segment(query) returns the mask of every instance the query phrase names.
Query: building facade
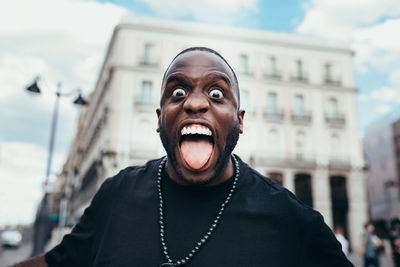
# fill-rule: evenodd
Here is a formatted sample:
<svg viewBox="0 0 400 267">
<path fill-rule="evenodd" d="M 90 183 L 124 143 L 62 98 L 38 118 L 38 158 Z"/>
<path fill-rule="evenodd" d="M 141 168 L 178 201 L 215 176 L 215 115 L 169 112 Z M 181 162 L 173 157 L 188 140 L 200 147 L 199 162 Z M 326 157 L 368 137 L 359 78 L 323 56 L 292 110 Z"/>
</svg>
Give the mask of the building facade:
<svg viewBox="0 0 400 267">
<path fill-rule="evenodd" d="M 380 118 L 367 127 L 363 141 L 365 154 L 366 163 L 368 168 L 367 181 L 367 185 L 370 217 L 373 221 L 385 223 L 392 219 L 400 216 L 400 135 L 400 111 L 395 111 Z"/>
<path fill-rule="evenodd" d="M 163 73 L 175 55 L 185 48 L 193 46 L 207 46 L 221 53 L 236 71 L 241 92 L 241 108 L 246 110 L 244 121 L 244 132 L 240 137 L 235 153 L 263 174 L 270 177 L 293 192 L 304 202 L 322 213 L 327 224 L 332 227 L 340 225 L 345 228 L 346 234 L 354 246 L 358 246 L 363 224 L 367 219 L 367 212 L 362 152 L 357 130 L 356 107 L 356 92 L 352 69 L 353 52 L 346 47 L 300 36 L 266 31 L 145 18 L 140 17 L 122 23 L 115 28 L 94 90 L 91 95 L 89 108 L 81 113 L 78 130 L 58 182 L 61 220 L 70 223 L 79 217 L 104 179 L 116 174 L 118 170 L 127 166 L 145 163 L 149 159 L 166 155 L 156 132 L 157 122 L 156 109 L 159 105 L 160 90 Z"/>
</svg>

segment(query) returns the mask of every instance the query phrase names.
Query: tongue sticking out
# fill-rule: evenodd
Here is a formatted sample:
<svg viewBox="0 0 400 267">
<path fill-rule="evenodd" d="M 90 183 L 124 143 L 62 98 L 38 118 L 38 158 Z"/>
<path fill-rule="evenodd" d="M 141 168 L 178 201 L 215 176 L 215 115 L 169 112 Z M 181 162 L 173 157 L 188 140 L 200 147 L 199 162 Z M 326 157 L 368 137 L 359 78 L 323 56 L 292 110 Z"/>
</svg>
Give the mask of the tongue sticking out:
<svg viewBox="0 0 400 267">
<path fill-rule="evenodd" d="M 202 139 L 196 140 L 186 140 L 182 141 L 181 146 L 181 151 L 183 158 L 190 167 L 194 169 L 199 169 L 203 167 L 207 162 L 211 156 L 213 147 L 212 143 L 208 140 Z"/>
</svg>

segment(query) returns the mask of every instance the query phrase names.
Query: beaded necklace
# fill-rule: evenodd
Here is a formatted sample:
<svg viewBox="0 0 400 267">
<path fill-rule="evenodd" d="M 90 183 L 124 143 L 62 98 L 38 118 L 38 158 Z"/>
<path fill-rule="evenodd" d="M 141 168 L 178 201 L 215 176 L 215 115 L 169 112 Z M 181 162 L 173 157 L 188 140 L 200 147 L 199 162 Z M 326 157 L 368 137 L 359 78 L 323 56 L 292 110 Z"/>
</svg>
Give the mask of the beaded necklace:
<svg viewBox="0 0 400 267">
<path fill-rule="evenodd" d="M 160 266 L 181 266 L 185 264 L 190 261 L 199 250 L 201 246 L 205 244 L 215 230 L 223 214 L 225 209 L 229 202 L 234 192 L 237 185 L 239 174 L 239 165 L 238 161 L 234 155 L 231 156 L 233 160 L 235 169 L 235 175 L 233 183 L 228 195 L 225 200 L 221 205 L 219 211 L 213 221 L 207 232 L 203 236 L 196 244 L 192 250 L 183 258 L 174 262 L 169 255 L 167 246 L 165 238 L 165 220 L 164 216 L 163 211 L 164 204 L 162 195 L 161 182 L 162 177 L 161 176 L 162 169 L 168 157 L 163 158 L 159 166 L 157 176 L 157 185 L 159 197 L 159 214 L 160 236 L 160 240 L 161 246 L 166 262 L 161 264 Z"/>
</svg>

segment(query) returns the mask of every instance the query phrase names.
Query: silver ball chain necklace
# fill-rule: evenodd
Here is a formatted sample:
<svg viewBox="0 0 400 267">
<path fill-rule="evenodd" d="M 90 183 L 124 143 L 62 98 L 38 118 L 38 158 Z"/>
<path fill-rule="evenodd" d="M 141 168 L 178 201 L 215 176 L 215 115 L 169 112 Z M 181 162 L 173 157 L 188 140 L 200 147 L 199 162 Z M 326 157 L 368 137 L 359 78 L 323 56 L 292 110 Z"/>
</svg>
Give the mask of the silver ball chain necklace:
<svg viewBox="0 0 400 267">
<path fill-rule="evenodd" d="M 226 198 L 222 203 L 218 213 L 217 214 L 207 232 L 197 243 L 193 249 L 183 258 L 174 262 L 169 255 L 167 246 L 165 238 L 165 220 L 163 212 L 163 208 L 164 206 L 161 187 L 161 178 L 162 169 L 168 157 L 163 158 L 159 166 L 157 176 L 157 185 L 159 197 L 159 214 L 160 236 L 160 240 L 161 246 L 166 262 L 161 264 L 160 267 L 175 266 L 181 266 L 185 264 L 190 261 L 199 250 L 201 246 L 205 244 L 208 239 L 210 238 L 222 216 L 226 207 L 228 204 L 234 192 L 238 182 L 239 174 L 239 165 L 238 161 L 234 155 L 231 156 L 233 160 L 235 169 L 235 175 L 233 183 L 229 193 Z"/>
</svg>

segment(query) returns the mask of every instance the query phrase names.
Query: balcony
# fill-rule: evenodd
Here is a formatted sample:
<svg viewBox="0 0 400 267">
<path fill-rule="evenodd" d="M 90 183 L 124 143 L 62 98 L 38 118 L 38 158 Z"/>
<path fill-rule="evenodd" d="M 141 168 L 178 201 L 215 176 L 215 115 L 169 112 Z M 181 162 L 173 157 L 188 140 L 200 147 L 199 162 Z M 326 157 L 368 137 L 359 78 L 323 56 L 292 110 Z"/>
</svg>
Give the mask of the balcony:
<svg viewBox="0 0 400 267">
<path fill-rule="evenodd" d="M 297 168 L 316 168 L 316 161 L 315 156 L 309 154 L 301 153 L 295 153 L 292 157 L 288 159 L 289 166 L 291 166 Z"/>
<path fill-rule="evenodd" d="M 148 67 L 158 67 L 159 65 L 159 64 L 158 60 L 154 59 L 145 58 L 141 58 L 139 61 L 139 65 L 141 66 Z"/>
<path fill-rule="evenodd" d="M 341 80 L 339 79 L 334 79 L 331 77 L 328 76 L 324 77 L 324 83 L 325 85 L 334 86 L 341 86 Z"/>
<path fill-rule="evenodd" d="M 328 165 L 329 169 L 335 170 L 346 171 L 350 171 L 351 167 L 351 163 L 349 159 L 346 157 L 330 157 L 329 159 L 329 163 Z"/>
<path fill-rule="evenodd" d="M 290 77 L 290 80 L 293 82 L 308 83 L 308 77 L 305 75 L 301 75 L 303 76 L 294 76 Z"/>
<path fill-rule="evenodd" d="M 280 80 L 282 78 L 280 73 L 278 72 L 274 72 L 276 73 L 265 73 L 263 76 L 264 78 L 274 80 Z"/>
<path fill-rule="evenodd" d="M 278 111 L 264 111 L 264 120 L 268 122 L 283 122 L 284 118 L 284 114 L 282 110 Z"/>
<path fill-rule="evenodd" d="M 279 167 L 286 168 L 290 167 L 295 168 L 301 168 L 312 169 L 317 167 L 315 156 L 307 154 L 301 153 L 297 153 L 294 155 L 290 157 L 286 156 L 279 156 L 279 152 L 276 156 L 274 152 L 274 156 L 270 155 L 259 157 L 254 158 L 254 161 L 253 161 L 255 165 Z"/>
<path fill-rule="evenodd" d="M 153 102 L 146 102 L 139 100 L 138 99 L 135 103 L 135 109 L 138 111 L 145 112 L 149 112 L 154 113 L 157 107 Z"/>
<path fill-rule="evenodd" d="M 247 69 L 242 69 L 244 70 L 239 70 L 238 73 L 240 75 L 247 76 L 251 76 L 253 75 L 253 71 L 252 73 L 251 71 Z"/>
<path fill-rule="evenodd" d="M 291 116 L 292 121 L 297 124 L 310 124 L 312 121 L 312 116 L 311 112 L 300 113 L 296 113 L 292 111 Z"/>
<path fill-rule="evenodd" d="M 334 127 L 340 127 L 344 126 L 346 121 L 345 120 L 345 116 L 343 114 L 333 115 L 325 114 L 325 121 L 329 126 Z"/>
</svg>

